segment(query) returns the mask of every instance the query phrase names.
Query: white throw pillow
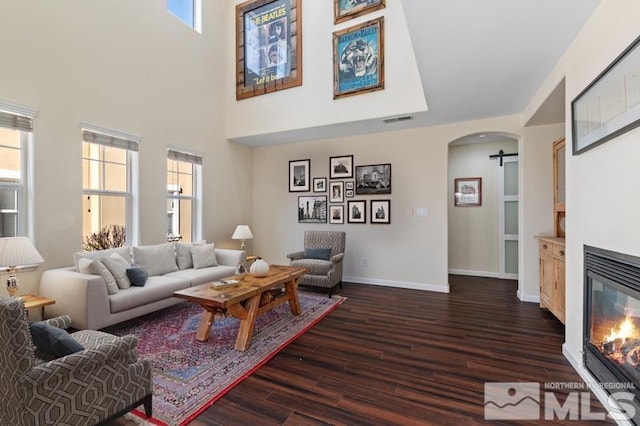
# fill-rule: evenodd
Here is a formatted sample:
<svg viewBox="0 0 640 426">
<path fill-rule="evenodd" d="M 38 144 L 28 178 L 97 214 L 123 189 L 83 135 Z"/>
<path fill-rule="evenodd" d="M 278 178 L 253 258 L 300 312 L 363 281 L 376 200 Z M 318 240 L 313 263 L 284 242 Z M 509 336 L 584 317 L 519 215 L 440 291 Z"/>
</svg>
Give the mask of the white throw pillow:
<svg viewBox="0 0 640 426">
<path fill-rule="evenodd" d="M 196 269 L 214 266 L 218 266 L 215 250 L 214 244 L 208 244 L 206 245 L 193 245 L 191 248 L 191 252 L 193 263 L 193 268 Z"/>
<path fill-rule="evenodd" d="M 175 243 L 176 251 L 176 257 L 178 268 L 181 270 L 192 268 L 193 266 L 191 251 L 192 244 L 186 243 Z"/>
<path fill-rule="evenodd" d="M 111 273 L 115 279 L 119 289 L 127 289 L 131 287 L 131 282 L 127 275 L 126 271 L 131 265 L 123 257 L 116 253 L 112 253 L 111 256 L 102 258 L 100 260 L 107 268 Z"/>
<path fill-rule="evenodd" d="M 102 277 L 106 285 L 107 293 L 110 295 L 118 293 L 119 289 L 115 279 L 111 273 L 103 263 L 96 259 L 82 258 L 78 258 L 78 266 L 79 272 L 95 275 Z"/>
<path fill-rule="evenodd" d="M 95 251 L 81 251 L 73 253 L 73 257 L 75 266 L 77 271 L 80 271 L 79 264 L 79 259 L 83 258 L 94 259 L 98 259 L 109 256 L 113 253 L 116 253 L 123 257 L 125 260 L 130 261 L 131 259 L 131 246 L 125 246 L 121 247 Z"/>
<path fill-rule="evenodd" d="M 176 254 L 172 243 L 143 246 L 133 246 L 133 253 L 134 263 L 147 271 L 150 276 L 156 276 L 166 274 L 166 273 L 178 271 L 178 267 L 176 261 Z"/>
</svg>

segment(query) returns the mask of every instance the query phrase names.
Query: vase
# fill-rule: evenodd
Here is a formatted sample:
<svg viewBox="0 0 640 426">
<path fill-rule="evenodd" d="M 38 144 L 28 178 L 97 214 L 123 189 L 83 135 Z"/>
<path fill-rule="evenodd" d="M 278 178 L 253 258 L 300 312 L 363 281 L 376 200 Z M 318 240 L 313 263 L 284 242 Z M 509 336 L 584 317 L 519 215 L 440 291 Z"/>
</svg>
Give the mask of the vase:
<svg viewBox="0 0 640 426">
<path fill-rule="evenodd" d="M 250 268 L 250 271 L 249 271 L 252 276 L 259 277 L 263 277 L 267 275 L 269 271 L 270 268 L 267 262 L 262 259 L 258 259 L 253 262 L 253 263 Z"/>
</svg>

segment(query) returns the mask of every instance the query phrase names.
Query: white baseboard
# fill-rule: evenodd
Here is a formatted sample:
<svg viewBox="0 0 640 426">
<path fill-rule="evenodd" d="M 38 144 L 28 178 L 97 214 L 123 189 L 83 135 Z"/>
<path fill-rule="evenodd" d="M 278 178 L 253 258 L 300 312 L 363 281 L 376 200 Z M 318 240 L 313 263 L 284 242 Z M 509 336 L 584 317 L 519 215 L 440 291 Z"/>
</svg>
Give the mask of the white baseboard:
<svg viewBox="0 0 640 426">
<path fill-rule="evenodd" d="M 565 357 L 580 376 L 586 384 L 593 383 L 597 383 L 597 379 L 591 375 L 591 374 L 584 366 L 583 362 L 575 357 L 572 352 L 568 350 L 565 342 L 562 346 L 562 352 Z M 596 386 L 591 386 L 590 389 L 592 392 L 599 400 L 605 409 L 608 409 L 611 403 L 616 404 L 614 400 L 609 399 L 609 395 L 602 387 Z M 628 426 L 633 426 L 632 422 L 621 420 L 617 420 L 617 425 Z M 617 405 L 616 409 L 620 412 L 625 412 Z"/>
<path fill-rule="evenodd" d="M 449 284 L 444 285 L 421 283 L 398 281 L 393 281 L 351 276 L 343 276 L 343 282 L 350 282 L 367 284 L 390 287 L 414 289 L 421 290 L 438 292 L 449 293 Z"/>
<path fill-rule="evenodd" d="M 518 289 L 517 295 L 518 299 L 523 302 L 540 303 L 540 299 L 539 295 L 535 295 L 527 294 L 519 290 Z"/>
<path fill-rule="evenodd" d="M 449 269 L 448 272 L 450 274 L 456 275 L 473 276 L 493 278 L 499 278 L 498 272 L 482 271 L 467 270 L 457 269 Z"/>
</svg>

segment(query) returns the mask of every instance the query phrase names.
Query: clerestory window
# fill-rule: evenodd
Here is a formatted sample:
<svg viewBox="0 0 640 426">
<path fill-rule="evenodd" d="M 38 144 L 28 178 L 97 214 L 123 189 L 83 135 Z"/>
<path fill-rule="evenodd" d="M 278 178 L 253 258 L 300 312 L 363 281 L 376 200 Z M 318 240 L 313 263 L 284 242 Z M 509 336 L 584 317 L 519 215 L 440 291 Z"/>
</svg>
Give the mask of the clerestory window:
<svg viewBox="0 0 640 426">
<path fill-rule="evenodd" d="M 167 0 L 167 10 L 173 14 L 189 26 L 199 32 L 201 32 L 201 0 Z"/>
</svg>

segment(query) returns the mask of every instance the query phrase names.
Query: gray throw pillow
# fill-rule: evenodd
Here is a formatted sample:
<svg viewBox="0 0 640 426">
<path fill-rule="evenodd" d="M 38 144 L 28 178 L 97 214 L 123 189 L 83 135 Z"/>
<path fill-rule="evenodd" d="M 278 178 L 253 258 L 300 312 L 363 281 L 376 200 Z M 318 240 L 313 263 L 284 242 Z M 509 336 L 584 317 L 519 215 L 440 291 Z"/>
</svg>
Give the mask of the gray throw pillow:
<svg viewBox="0 0 640 426">
<path fill-rule="evenodd" d="M 191 252 L 193 263 L 193 268 L 196 269 L 214 266 L 218 266 L 215 250 L 214 244 L 201 245 L 203 246 L 195 245 L 191 247 Z"/>
<path fill-rule="evenodd" d="M 191 251 L 192 244 L 184 243 L 176 243 L 175 248 L 176 246 L 176 250 L 177 264 L 179 269 L 182 270 L 192 268 L 193 266 Z"/>
<path fill-rule="evenodd" d="M 106 285 L 107 293 L 110 295 L 118 293 L 119 289 L 115 279 L 111 273 L 103 263 L 98 260 L 94 260 L 87 258 L 78 259 L 78 264 L 79 272 L 95 275 L 102 277 Z"/>
<path fill-rule="evenodd" d="M 176 261 L 176 254 L 174 250 L 174 245 L 170 243 L 166 243 L 162 244 L 141 246 L 134 246 L 132 250 L 135 264 L 143 268 L 148 272 L 149 276 L 156 276 L 166 274 L 166 273 L 178 271 L 178 267 Z"/>
<path fill-rule="evenodd" d="M 138 266 L 132 266 L 126 270 L 127 277 L 130 279 L 131 285 L 140 287 L 144 286 L 149 276 L 147 272 L 142 268 Z"/>
<path fill-rule="evenodd" d="M 126 289 L 130 288 L 131 284 L 126 272 L 130 265 L 123 257 L 116 253 L 112 253 L 109 257 L 105 257 L 100 260 L 107 268 L 111 273 L 115 279 L 119 289 Z"/>
<path fill-rule="evenodd" d="M 330 260 L 331 254 L 331 248 L 306 248 L 304 257 L 307 259 L 313 259 Z"/>
</svg>

